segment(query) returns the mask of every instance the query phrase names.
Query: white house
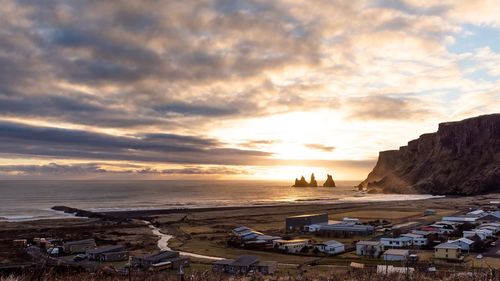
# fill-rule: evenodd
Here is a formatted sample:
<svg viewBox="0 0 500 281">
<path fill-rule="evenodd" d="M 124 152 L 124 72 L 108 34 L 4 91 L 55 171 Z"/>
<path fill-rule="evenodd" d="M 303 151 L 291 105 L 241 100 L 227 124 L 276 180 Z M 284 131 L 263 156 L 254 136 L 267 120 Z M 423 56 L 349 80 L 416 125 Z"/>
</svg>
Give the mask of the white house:
<svg viewBox="0 0 500 281">
<path fill-rule="evenodd" d="M 316 248 L 321 252 L 328 254 L 334 254 L 341 253 L 345 251 L 345 247 L 344 244 L 334 240 L 330 240 L 328 241 L 322 242 L 315 245 L 315 249 Z"/>
<path fill-rule="evenodd" d="M 409 250 L 397 249 L 390 249 L 386 251 L 385 251 L 383 255 L 384 260 L 389 261 L 402 261 L 407 260 L 410 254 L 409 255 Z"/>
<path fill-rule="evenodd" d="M 499 226 L 495 226 L 495 224 L 483 224 L 479 226 L 475 229 L 486 230 L 493 232 L 491 233 L 495 235 L 500 232 L 500 224 L 496 224 Z"/>
<path fill-rule="evenodd" d="M 439 233 L 437 234 L 449 234 L 451 233 L 455 230 L 452 226 L 444 224 L 433 224 L 429 226 L 433 228 Z"/>
<path fill-rule="evenodd" d="M 412 244 L 415 246 L 423 246 L 428 244 L 428 239 L 422 235 L 421 234 L 409 233 L 405 233 L 407 234 L 403 234 L 400 236 L 407 237 L 408 237 L 412 239 Z"/>
<path fill-rule="evenodd" d="M 344 217 L 342 221 L 343 223 L 348 224 L 359 224 L 361 223 L 359 219 L 358 218 L 354 218 Z"/>
<path fill-rule="evenodd" d="M 480 209 L 473 211 L 467 213 L 466 216 L 471 217 L 481 217 L 487 215 L 488 213 Z"/>
<path fill-rule="evenodd" d="M 474 241 L 467 238 L 459 238 L 461 239 L 453 240 L 449 240 L 448 243 L 458 245 L 462 251 L 466 251 L 468 252 L 471 250 L 474 243 Z"/>
<path fill-rule="evenodd" d="M 309 240 L 305 239 L 300 239 L 288 240 L 276 239 L 278 240 L 273 240 L 273 248 L 282 250 L 288 253 L 296 253 L 300 252 L 303 248 L 308 246 L 309 244 Z"/>
<path fill-rule="evenodd" d="M 311 224 L 313 225 L 306 226 L 305 229 L 309 232 L 318 232 L 321 228 L 322 225 L 325 225 L 323 224 Z"/>
<path fill-rule="evenodd" d="M 475 229 L 473 230 L 467 231 L 463 231 L 463 238 L 471 238 L 475 236 L 479 237 L 480 240 L 485 240 L 489 237 L 488 236 L 484 231 L 479 231 Z"/>
<path fill-rule="evenodd" d="M 475 221 L 479 219 L 478 217 L 464 216 L 446 216 L 441 219 L 444 221 L 456 222 L 463 223 L 467 222 L 472 223 L 477 222 Z"/>
<path fill-rule="evenodd" d="M 464 238 L 468 238 L 472 237 L 476 235 L 480 237 L 482 241 L 489 237 L 494 237 L 493 231 L 488 229 L 480 229 L 476 228 L 468 231 L 463 231 L 463 236 Z"/>
<path fill-rule="evenodd" d="M 378 257 L 383 253 L 384 249 L 384 244 L 380 241 L 360 241 L 356 243 L 356 254 L 359 256 L 365 256 Z"/>
<path fill-rule="evenodd" d="M 402 237 L 392 238 L 387 238 L 389 237 L 381 238 L 380 240 L 384 245 L 386 247 L 407 247 L 412 246 L 412 241 L 413 239 L 409 237 L 401 236 Z"/>
</svg>

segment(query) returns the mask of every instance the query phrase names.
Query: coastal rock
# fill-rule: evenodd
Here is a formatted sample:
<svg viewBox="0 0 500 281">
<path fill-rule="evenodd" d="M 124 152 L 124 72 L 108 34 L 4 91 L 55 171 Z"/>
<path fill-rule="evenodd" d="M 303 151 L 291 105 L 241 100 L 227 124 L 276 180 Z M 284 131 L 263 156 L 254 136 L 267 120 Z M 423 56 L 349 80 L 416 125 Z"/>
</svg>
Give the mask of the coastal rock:
<svg viewBox="0 0 500 281">
<path fill-rule="evenodd" d="M 294 183 L 293 187 L 308 187 L 309 185 L 309 184 L 305 179 L 303 175 L 300 180 L 296 179 L 295 180 L 295 185 Z"/>
<path fill-rule="evenodd" d="M 407 146 L 403 146 L 396 150 L 383 151 L 379 153 L 379 157 L 376 165 L 365 180 L 358 185 L 362 188 L 375 189 L 388 193 L 426 193 L 442 195 L 473 195 L 500 191 L 500 113 L 475 117 L 456 122 L 440 123 L 437 132 L 421 135 L 418 139 L 410 141 Z"/>
<path fill-rule="evenodd" d="M 327 180 L 324 182 L 323 187 L 336 187 L 335 183 L 333 179 L 332 175 L 328 174 L 327 176 Z"/>
<path fill-rule="evenodd" d="M 317 182 L 315 178 L 314 174 L 315 173 L 311 174 L 311 179 L 309 184 L 305 179 L 303 175 L 300 180 L 296 178 L 295 180 L 295 184 L 291 187 L 318 187 Z"/>
<path fill-rule="evenodd" d="M 314 173 L 311 174 L 311 179 L 309 185 L 311 187 L 317 187 L 318 185 L 316 180 L 315 179 Z"/>
</svg>

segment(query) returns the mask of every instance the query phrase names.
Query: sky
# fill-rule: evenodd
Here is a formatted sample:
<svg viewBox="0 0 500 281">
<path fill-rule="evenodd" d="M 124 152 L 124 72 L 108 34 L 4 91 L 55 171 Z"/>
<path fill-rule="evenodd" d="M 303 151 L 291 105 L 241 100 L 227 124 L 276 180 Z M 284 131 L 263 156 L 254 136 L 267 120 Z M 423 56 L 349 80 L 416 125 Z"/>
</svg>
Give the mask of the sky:
<svg viewBox="0 0 500 281">
<path fill-rule="evenodd" d="M 0 0 L 0 179 L 239 179 L 290 180 L 314 172 L 319 180 L 329 173 L 337 180 L 362 180 L 375 164 L 379 151 L 396 149 L 422 134 L 436 131 L 439 123 L 500 111 L 500 6 L 496 0 L 411 0 L 403 1 L 267 0 L 98 1 L 46 0 Z"/>
</svg>

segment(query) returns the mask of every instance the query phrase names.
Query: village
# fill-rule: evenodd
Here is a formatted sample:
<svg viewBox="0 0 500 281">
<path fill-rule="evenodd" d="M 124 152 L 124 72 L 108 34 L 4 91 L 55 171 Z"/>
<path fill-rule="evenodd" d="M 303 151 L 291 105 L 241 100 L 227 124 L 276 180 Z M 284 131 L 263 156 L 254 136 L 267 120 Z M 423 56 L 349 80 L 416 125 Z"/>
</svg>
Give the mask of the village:
<svg viewBox="0 0 500 281">
<path fill-rule="evenodd" d="M 465 271 L 481 264 L 494 269 L 498 264 L 488 264 L 487 259 L 499 261 L 500 247 L 496 241 L 500 232 L 500 212 L 496 203 L 492 207 L 452 213 L 439 217 L 438 211 L 433 209 L 425 209 L 421 215 L 414 215 L 415 220 L 398 221 L 394 223 L 386 219 L 375 219 L 369 220 L 350 217 L 344 217 L 340 220 L 330 220 L 328 213 L 316 213 L 287 216 L 280 231 L 266 233 L 254 227 L 239 225 L 224 234 L 225 248 L 238 250 L 239 256 L 230 255 L 231 258 L 198 255 L 194 260 L 183 252 L 170 249 L 157 251 L 138 255 L 131 255 L 125 244 L 98 245 L 93 238 L 64 241 L 55 237 L 35 237 L 31 239 L 16 239 L 12 241 L 15 247 L 24 249 L 32 258 L 35 263 L 41 263 L 45 266 L 79 268 L 87 271 L 106 270 L 111 273 L 125 275 L 134 272 L 153 272 L 169 271 L 175 274 L 183 274 L 189 267 L 201 265 L 205 269 L 221 273 L 242 275 L 253 274 L 274 274 L 293 265 L 299 274 L 327 261 L 324 266 L 340 266 L 352 271 L 361 270 L 372 270 L 380 274 L 401 273 L 410 274 L 416 270 L 431 273 L 452 268 Z M 285 263 L 281 257 L 308 257 L 307 261 L 293 264 Z M 276 261 L 272 257 L 280 257 Z"/>
</svg>

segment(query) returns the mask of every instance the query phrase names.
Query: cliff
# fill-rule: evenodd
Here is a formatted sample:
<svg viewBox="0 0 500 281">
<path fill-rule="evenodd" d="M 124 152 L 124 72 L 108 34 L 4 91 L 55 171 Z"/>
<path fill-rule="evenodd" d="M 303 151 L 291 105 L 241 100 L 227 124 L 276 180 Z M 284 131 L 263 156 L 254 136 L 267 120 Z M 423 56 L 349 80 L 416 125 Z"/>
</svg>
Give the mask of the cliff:
<svg viewBox="0 0 500 281">
<path fill-rule="evenodd" d="M 418 139 L 410 141 L 407 146 L 400 147 L 400 149 L 380 152 L 376 165 L 365 180 L 358 185 L 362 188 L 375 189 L 389 193 L 422 193 L 460 195 L 470 195 L 493 192 L 500 192 L 500 114 L 484 115 L 456 122 L 440 123 L 437 132 L 421 135 Z"/>
</svg>

